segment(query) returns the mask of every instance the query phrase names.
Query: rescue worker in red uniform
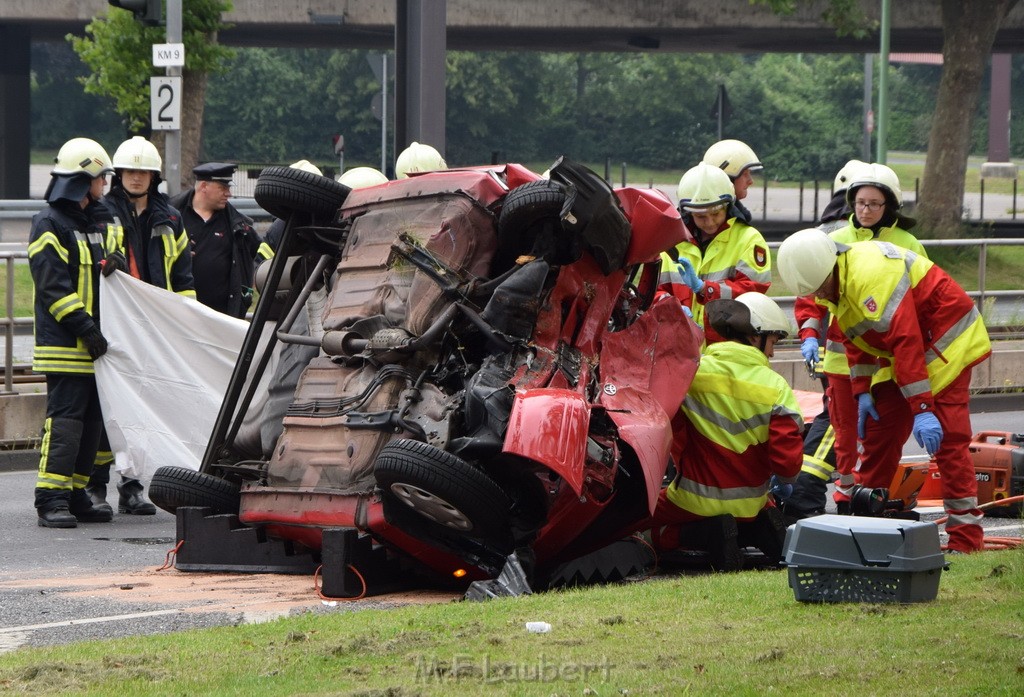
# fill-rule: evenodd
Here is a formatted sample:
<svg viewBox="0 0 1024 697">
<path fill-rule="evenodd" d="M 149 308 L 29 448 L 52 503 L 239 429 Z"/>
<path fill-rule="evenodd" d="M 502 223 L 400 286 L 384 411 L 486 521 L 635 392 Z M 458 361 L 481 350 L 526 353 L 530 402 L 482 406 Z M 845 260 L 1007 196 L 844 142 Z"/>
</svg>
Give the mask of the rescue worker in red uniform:
<svg viewBox="0 0 1024 697">
<path fill-rule="evenodd" d="M 734 300 L 717 300 L 707 305 L 708 320 L 724 340 L 706 346 L 694 378 L 674 423 L 673 457 L 678 471 L 672 483 L 660 494 L 652 527 L 652 541 L 662 552 L 680 546 L 707 549 L 712 566 L 718 570 L 736 570 L 742 566 L 740 547 L 756 546 L 773 562 L 781 558 L 784 529 L 780 516 L 769 500 L 770 481 L 774 476 L 782 485 L 794 481 L 801 468 L 803 419 L 791 386 L 769 366 L 776 342 L 787 336 L 792 326 L 778 305 L 762 293 L 750 292 Z"/>
<path fill-rule="evenodd" d="M 113 513 L 94 507 L 85 489 L 93 468 L 103 425 L 92 363 L 107 351 L 107 342 L 100 329 L 98 293 L 100 267 L 105 257 L 105 239 L 109 232 L 109 216 L 99 203 L 108 173 L 112 171 L 110 158 L 100 144 L 88 138 L 72 138 L 60 148 L 45 196 L 48 205 L 33 217 L 28 247 L 29 264 L 34 286 L 35 343 L 32 370 L 46 375 L 47 404 L 34 499 L 40 527 L 73 528 L 80 522 L 110 522 Z"/>
<path fill-rule="evenodd" d="M 718 299 L 734 299 L 749 291 L 766 292 L 771 283 L 770 257 L 767 245 L 761 233 L 740 219 L 734 207 L 735 195 L 732 183 L 724 170 L 702 163 L 687 171 L 681 178 L 678 189 L 679 205 L 684 224 L 693 237 L 662 254 L 661 274 L 659 282 L 661 290 L 671 293 L 690 311 L 695 322 L 708 328 L 703 320 L 705 303 Z M 709 341 L 714 338 L 713 329 L 709 333 Z"/>
<path fill-rule="evenodd" d="M 120 270 L 147 283 L 187 297 L 195 298 L 188 238 L 179 212 L 169 205 L 167 196 L 157 190 L 161 179 L 162 159 L 154 145 L 141 136 L 135 136 L 121 143 L 113 157 L 114 176 L 109 190 L 102 202 L 114 219 L 113 236 L 105 247 L 111 252 L 103 270 L 104 275 Z M 113 456 L 104 431 L 93 472 L 87 490 L 95 506 L 112 510 L 106 500 Z M 156 507 L 145 498 L 143 482 L 122 476 L 118 485 L 118 513 L 137 515 L 155 515 Z"/>
<path fill-rule="evenodd" d="M 864 451 L 858 476 L 866 487 L 886 487 L 892 481 L 906 440 L 911 434 L 935 459 L 940 472 L 950 550 L 965 553 L 983 548 L 982 512 L 977 508 L 977 485 L 968 446 L 972 436 L 969 406 L 969 386 L 972 367 L 991 355 L 991 345 L 982 317 L 969 296 L 946 272 L 922 256 L 890 242 L 876 240 L 848 245 L 838 243 L 817 228 L 794 233 L 781 244 L 777 261 L 783 280 L 798 296 L 812 294 L 831 311 L 843 333 L 861 434 L 869 419 L 885 425 L 885 433 L 874 432 L 870 451 Z M 892 379 L 873 381 L 874 373 L 891 369 Z M 892 407 L 901 396 L 906 406 Z"/>
<path fill-rule="evenodd" d="M 927 259 L 928 255 L 923 246 L 909 230 L 916 224 L 915 220 L 901 214 L 902 196 L 898 178 L 894 171 L 885 165 L 876 163 L 869 164 L 853 161 L 839 175 L 848 177 L 846 201 L 852 212 L 846 225 L 829 233 L 837 243 L 848 244 L 875 239 L 890 242 Z M 858 409 L 852 393 L 850 371 L 843 344 L 843 335 L 833 319 L 828 325 L 823 370 L 828 386 L 829 416 L 835 437 L 834 448 L 839 479 L 834 496 L 838 513 L 850 513 L 850 491 L 855 484 L 868 485 L 857 477 Z M 818 357 L 818 337 L 828 315 L 826 307 L 816 303 L 813 295 L 797 299 L 794 307 L 804 360 L 814 363 Z M 863 458 L 870 461 L 876 459 L 875 450 L 899 435 L 888 431 L 897 420 L 873 421 L 864 424 Z M 894 400 L 882 406 L 886 411 L 907 409 L 906 401 L 892 390 L 881 390 L 876 398 Z M 872 376 L 873 385 L 891 379 L 891 369 L 875 371 Z M 888 487 L 891 481 L 869 487 Z M 813 469 L 815 463 L 808 463 L 808 469 Z"/>
</svg>

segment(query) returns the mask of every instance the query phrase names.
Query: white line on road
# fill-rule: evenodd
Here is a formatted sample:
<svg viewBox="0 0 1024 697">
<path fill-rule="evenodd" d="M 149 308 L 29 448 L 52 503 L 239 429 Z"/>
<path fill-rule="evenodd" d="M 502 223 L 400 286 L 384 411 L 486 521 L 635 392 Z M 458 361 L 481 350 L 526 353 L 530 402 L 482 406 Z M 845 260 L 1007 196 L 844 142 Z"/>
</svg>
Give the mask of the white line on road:
<svg viewBox="0 0 1024 697">
<path fill-rule="evenodd" d="M 29 631 L 59 627 L 63 627 L 106 622 L 176 614 L 183 612 L 179 609 L 169 609 L 120 615 L 77 619 L 59 622 L 4 628 L 0 628 L 0 634 Z"/>
</svg>

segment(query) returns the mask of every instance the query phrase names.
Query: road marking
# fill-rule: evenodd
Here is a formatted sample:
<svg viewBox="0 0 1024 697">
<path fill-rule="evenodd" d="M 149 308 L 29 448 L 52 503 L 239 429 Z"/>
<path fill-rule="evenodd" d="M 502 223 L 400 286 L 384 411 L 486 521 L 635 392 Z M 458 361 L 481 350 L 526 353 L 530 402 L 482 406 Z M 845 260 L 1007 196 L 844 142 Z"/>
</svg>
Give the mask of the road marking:
<svg viewBox="0 0 1024 697">
<path fill-rule="evenodd" d="M 4 634 L 60 627 L 64 627 L 124 620 L 167 615 L 178 614 L 183 611 L 179 609 L 170 609 L 119 615 L 70 620 L 59 622 L 4 628 L 0 628 L 0 634 Z"/>
</svg>

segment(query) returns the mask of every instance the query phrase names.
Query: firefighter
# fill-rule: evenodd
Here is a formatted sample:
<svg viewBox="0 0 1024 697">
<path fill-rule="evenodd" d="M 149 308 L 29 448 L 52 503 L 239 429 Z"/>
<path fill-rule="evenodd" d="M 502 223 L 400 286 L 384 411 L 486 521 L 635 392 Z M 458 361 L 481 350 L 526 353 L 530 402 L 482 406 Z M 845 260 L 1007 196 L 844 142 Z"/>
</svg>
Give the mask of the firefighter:
<svg viewBox="0 0 1024 697">
<path fill-rule="evenodd" d="M 434 147 L 414 141 L 400 153 L 396 159 L 395 168 L 396 179 L 406 179 L 410 173 L 428 172 L 448 169 L 446 162 L 439 152 Z"/>
<path fill-rule="evenodd" d="M 99 200 L 112 167 L 109 156 L 96 141 L 86 138 L 73 138 L 60 147 L 45 196 L 48 205 L 33 217 L 28 249 L 29 263 L 34 286 L 35 343 L 32 370 L 46 375 L 47 402 L 35 495 L 38 524 L 43 527 L 72 528 L 79 522 L 110 522 L 112 511 L 95 508 L 85 490 L 91 473 L 103 428 L 93 364 L 108 348 L 99 324 L 98 307 L 99 270 L 105 256 L 105 239 L 112 225 Z"/>
<path fill-rule="evenodd" d="M 771 282 L 770 259 L 767 244 L 759 231 L 740 220 L 734 207 L 735 197 L 733 185 L 724 170 L 702 163 L 687 171 L 682 177 L 677 190 L 681 215 L 691 237 L 662 255 L 660 287 L 678 298 L 691 311 L 695 323 L 707 325 L 703 320 L 705 303 L 718 299 L 736 299 L 743 293 L 751 291 L 766 292 Z M 712 332 L 708 332 L 710 341 L 713 337 Z"/>
<path fill-rule="evenodd" d="M 863 438 L 868 420 L 875 420 L 885 431 L 875 430 L 864 444 L 872 446 L 860 460 L 859 475 L 866 487 L 887 486 L 896 471 L 904 443 L 910 435 L 935 458 L 940 472 L 950 550 L 968 553 L 982 548 L 981 512 L 977 506 L 977 485 L 969 451 L 971 437 L 969 387 L 972 367 L 991 355 L 991 345 L 982 317 L 971 299 L 945 271 L 921 255 L 887 241 L 876 240 L 849 244 L 838 243 L 818 229 L 795 232 L 779 247 L 778 264 L 783 280 L 798 296 L 812 294 L 832 312 L 843 335 L 854 398 L 858 406 L 858 427 Z M 891 379 L 872 380 L 876 372 L 891 371 Z M 891 408 L 900 397 L 906 404 Z"/>
<path fill-rule="evenodd" d="M 162 168 L 162 158 L 154 145 L 141 136 L 135 136 L 121 143 L 113 157 L 114 174 L 109 191 L 102 202 L 114 219 L 114 237 L 108 241 L 107 249 L 111 251 L 110 262 L 104 265 L 104 276 L 119 270 L 147 283 L 187 297 L 195 298 L 188 238 L 179 212 L 170 206 L 166 195 L 158 191 Z M 110 508 L 106 498 L 113 456 L 104 433 L 97 456 L 96 465 L 87 490 L 95 506 Z M 154 515 L 157 508 L 144 498 L 144 486 L 140 480 L 122 477 L 118 485 L 118 511 L 125 514 Z"/>
<path fill-rule="evenodd" d="M 196 178 L 195 186 L 172 198 L 170 202 L 181 213 L 190 242 L 194 282 L 198 301 L 218 311 L 237 318 L 244 318 L 253 300 L 255 266 L 260 262 L 273 257 L 273 251 L 260 237 L 254 229 L 252 220 L 238 211 L 230 202 L 231 193 L 230 188 L 237 165 L 229 163 L 210 162 L 197 166 L 192 171 Z"/>
<path fill-rule="evenodd" d="M 776 303 L 761 293 L 749 291 L 735 300 L 717 300 L 707 305 L 708 322 L 725 339 L 706 346 L 691 386 L 673 423 L 675 436 L 672 451 L 678 472 L 670 485 L 660 494 L 651 537 L 662 550 L 691 545 L 707 549 L 713 566 L 720 571 L 741 568 L 740 547 L 757 546 L 771 561 L 781 558 L 784 528 L 777 510 L 769 502 L 770 479 L 775 476 L 781 488 L 795 480 L 801 466 L 803 421 L 800 409 L 790 385 L 769 366 L 776 342 L 789 335 L 791 324 Z"/>
<path fill-rule="evenodd" d="M 890 242 L 927 259 L 925 248 L 909 230 L 917 221 L 901 214 L 902 194 L 897 175 L 886 165 L 861 163 L 839 173 L 848 177 L 845 199 L 851 212 L 846 225 L 830 233 L 833 240 L 845 244 L 875 239 Z M 838 513 L 850 513 L 850 491 L 855 484 L 876 488 L 887 487 L 892 483 L 872 476 L 865 478 L 855 472 L 858 456 L 858 407 L 851 390 L 850 372 L 843 345 L 843 334 L 832 320 L 828 325 L 822 369 L 828 384 L 830 421 L 834 432 L 835 461 L 839 476 L 834 497 Z M 804 360 L 814 363 L 818 356 L 818 337 L 829 311 L 809 296 L 797 300 L 794 307 Z M 901 420 L 889 419 L 881 422 L 871 421 L 863 424 L 862 460 L 870 462 L 887 454 L 875 454 L 879 446 L 887 451 L 891 437 L 898 437 L 898 433 L 888 434 L 889 423 L 896 424 Z M 876 399 L 889 401 L 879 407 L 887 411 L 908 409 L 907 401 L 891 390 L 881 390 Z M 888 368 L 873 373 L 873 385 L 892 379 Z M 808 462 L 806 471 L 813 475 L 830 475 L 818 463 Z M 886 470 L 868 467 L 866 471 L 880 474 Z"/>
<path fill-rule="evenodd" d="M 735 208 L 739 213 L 738 217 L 744 222 L 748 224 L 752 223 L 752 216 L 750 212 L 741 202 L 747 196 L 749 188 L 754 184 L 753 173 L 763 171 L 763 165 L 750 146 L 741 141 L 733 139 L 725 139 L 717 142 L 708 148 L 703 158 L 704 163 L 721 169 L 726 172 L 735 187 Z"/>
</svg>

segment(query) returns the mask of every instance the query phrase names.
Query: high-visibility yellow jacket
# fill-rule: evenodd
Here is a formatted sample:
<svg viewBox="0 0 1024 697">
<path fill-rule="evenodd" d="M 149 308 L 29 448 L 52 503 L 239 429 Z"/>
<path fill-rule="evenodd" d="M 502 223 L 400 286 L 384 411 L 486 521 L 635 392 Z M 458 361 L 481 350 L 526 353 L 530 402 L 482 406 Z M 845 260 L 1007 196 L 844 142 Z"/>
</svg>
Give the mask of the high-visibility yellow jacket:
<svg viewBox="0 0 1024 697">
<path fill-rule="evenodd" d="M 840 253 L 837 257 L 839 298 L 836 304 L 824 301 L 845 337 L 854 395 L 868 392 L 877 370 L 888 367 L 915 415 L 933 408 L 934 396 L 954 381 L 962 372 L 991 355 L 991 345 L 982 317 L 971 298 L 945 271 L 923 256 L 889 242 L 871 241 L 839 246 Z"/>
<path fill-rule="evenodd" d="M 847 244 L 875 239 L 889 242 L 914 252 L 927 259 L 928 255 L 924 247 L 913 234 L 895 225 L 881 228 L 876 234 L 872 229 L 854 225 L 855 217 L 851 215 L 848 224 L 830 233 L 831 237 L 838 243 Z M 817 304 L 812 296 L 796 299 L 794 310 L 801 340 L 813 335 L 820 340 L 821 328 L 828 314 L 824 306 Z M 850 371 L 845 352 L 842 333 L 832 320 L 827 329 L 822 370 L 826 373 L 837 375 L 849 375 Z M 885 370 L 876 374 L 875 383 L 891 377 L 891 371 Z"/>
<path fill-rule="evenodd" d="M 770 368 L 768 358 L 755 347 L 731 341 L 721 341 L 707 346 L 676 420 L 673 452 L 677 466 L 677 475 L 666 491 L 666 498 L 693 515 L 709 517 L 727 513 L 743 519 L 755 517 L 766 504 L 770 476 L 795 477 L 801 469 L 803 444 L 802 435 L 803 423 L 800 408 L 788 383 Z"/>
<path fill-rule="evenodd" d="M 689 307 L 697 324 L 702 326 L 704 303 L 721 298 L 730 299 L 749 291 L 767 292 L 771 282 L 771 261 L 766 242 L 758 230 L 734 217 L 727 220 L 722 230 L 713 236 L 703 251 L 695 242 L 685 241 L 676 246 L 672 252 L 662 253 L 662 263 L 659 284 L 661 289 L 677 297 L 683 305 Z M 677 259 L 687 257 L 705 284 L 697 298 L 684 283 L 678 270 Z"/>
</svg>

